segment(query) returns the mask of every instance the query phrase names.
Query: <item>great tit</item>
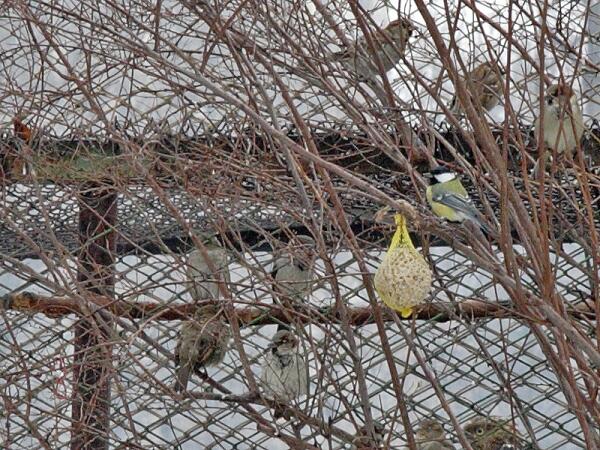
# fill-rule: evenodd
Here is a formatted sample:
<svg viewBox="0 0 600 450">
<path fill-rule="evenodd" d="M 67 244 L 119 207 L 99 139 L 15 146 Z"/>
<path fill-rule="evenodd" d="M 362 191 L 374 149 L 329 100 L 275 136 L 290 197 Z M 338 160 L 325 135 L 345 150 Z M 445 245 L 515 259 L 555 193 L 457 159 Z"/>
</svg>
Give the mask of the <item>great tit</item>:
<svg viewBox="0 0 600 450">
<path fill-rule="evenodd" d="M 472 205 L 467 192 L 456 173 L 442 166 L 438 166 L 429 172 L 432 178 L 431 183 L 427 188 L 426 193 L 427 200 L 433 212 L 439 217 L 444 218 L 451 222 L 461 223 L 467 220 L 471 221 L 478 225 L 486 233 L 490 230 L 482 221 L 481 213 Z"/>
</svg>

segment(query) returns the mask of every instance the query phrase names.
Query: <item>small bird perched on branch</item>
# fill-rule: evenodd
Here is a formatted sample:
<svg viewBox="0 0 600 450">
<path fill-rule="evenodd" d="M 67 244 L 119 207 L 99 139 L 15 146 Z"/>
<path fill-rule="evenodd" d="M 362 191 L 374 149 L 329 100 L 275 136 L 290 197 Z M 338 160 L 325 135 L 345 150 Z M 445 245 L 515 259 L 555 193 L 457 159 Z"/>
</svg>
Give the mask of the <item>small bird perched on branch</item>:
<svg viewBox="0 0 600 450">
<path fill-rule="evenodd" d="M 455 172 L 439 165 L 430 172 L 432 179 L 431 183 L 426 190 L 426 198 L 433 212 L 439 217 L 444 218 L 451 222 L 461 223 L 466 220 L 471 221 L 478 225 L 485 233 L 489 233 L 489 228 L 485 224 L 481 215 L 477 209 L 473 206 L 466 190 Z"/>
<path fill-rule="evenodd" d="M 404 216 L 397 213 L 394 218 L 397 228 L 387 252 L 374 277 L 374 286 L 380 297 L 387 306 L 397 311 L 405 318 L 412 314 L 413 307 L 422 303 L 428 297 L 432 283 L 432 271 L 423 257 L 415 248 L 409 235 Z"/>
<path fill-rule="evenodd" d="M 304 304 L 308 302 L 308 297 L 315 281 L 315 263 L 316 255 L 315 248 L 316 244 L 312 237 L 305 235 L 297 235 L 292 238 L 287 246 L 275 260 L 271 274 L 274 281 L 273 290 L 280 304 L 293 312 L 294 304 L 289 304 L 289 300 L 299 305 Z M 286 329 L 286 325 L 280 324 L 278 330 Z"/>
<path fill-rule="evenodd" d="M 214 300 L 221 297 L 219 289 L 219 283 L 230 283 L 230 273 L 228 269 L 229 257 L 227 250 L 221 247 L 215 236 L 204 238 L 204 251 L 201 249 L 196 249 L 189 253 L 187 266 L 188 288 L 191 295 L 194 300 Z M 208 263 L 205 254 L 208 258 L 211 264 Z"/>
<path fill-rule="evenodd" d="M 554 150 L 559 157 L 565 156 L 572 158 L 577 146 L 581 141 L 584 131 L 583 117 L 577 95 L 571 87 L 562 83 L 549 86 L 544 97 L 544 110 L 543 121 L 538 115 L 534 126 L 537 142 L 543 141 L 543 146 L 547 149 L 544 167 L 550 162 Z M 536 168 L 540 166 L 540 158 L 537 159 Z"/>
<path fill-rule="evenodd" d="M 437 421 L 433 419 L 425 419 L 419 423 L 416 433 L 416 442 L 417 450 L 454 450 L 455 448 L 453 444 L 445 436 L 445 432 L 441 424 Z"/>
<path fill-rule="evenodd" d="M 199 307 L 193 319 L 182 322 L 175 358 L 178 366 L 176 373 L 177 381 L 175 389 L 183 392 L 187 387 L 190 375 L 194 371 L 204 367 L 217 365 L 222 362 L 228 347 L 231 334 L 230 327 L 220 313 L 222 308 L 217 304 L 210 304 Z M 189 254 L 187 272 L 189 289 L 194 300 L 216 300 L 220 298 L 219 283 L 229 283 L 230 275 L 228 268 L 229 259 L 227 251 L 219 245 L 215 237 L 205 238 L 204 249 L 196 249 Z"/>
<path fill-rule="evenodd" d="M 385 427 L 380 423 L 374 420 L 373 427 L 374 436 L 371 436 L 367 426 L 363 425 L 357 432 L 357 437 L 352 442 L 354 446 L 355 450 L 370 450 L 383 448 L 384 441 Z"/>
<path fill-rule="evenodd" d="M 221 314 L 221 306 L 213 304 L 209 304 L 201 307 L 196 311 L 194 319 L 183 322 L 180 331 L 180 337 L 175 351 L 176 373 L 177 382 L 174 389 L 179 392 L 186 391 L 191 372 L 211 366 L 216 366 L 222 362 L 227 351 L 231 337 L 230 326 Z"/>
<path fill-rule="evenodd" d="M 472 103 L 475 105 L 479 104 L 484 110 L 489 111 L 497 105 L 502 95 L 503 83 L 503 72 L 494 64 L 490 62 L 484 62 L 478 66 L 464 77 L 462 79 L 466 86 L 467 92 L 470 97 Z M 451 112 L 455 114 L 462 114 L 463 108 L 456 94 L 455 93 L 450 105 Z"/>
<path fill-rule="evenodd" d="M 380 60 L 385 72 L 392 70 L 404 55 L 408 41 L 415 29 L 414 25 L 407 19 L 401 18 L 391 22 L 384 28 L 371 34 L 375 53 L 364 36 L 360 38 L 349 47 L 341 51 L 334 53 L 334 60 L 340 63 L 350 72 L 355 73 L 359 76 L 368 80 L 380 74 L 376 60 L 376 58 Z"/>
<path fill-rule="evenodd" d="M 275 333 L 270 344 L 262 366 L 261 383 L 265 393 L 279 402 L 288 402 L 308 393 L 308 370 L 306 358 L 298 336 L 290 330 L 280 330 Z M 274 419 L 284 416 L 283 408 L 277 406 L 274 410 Z"/>
<path fill-rule="evenodd" d="M 524 449 L 523 442 L 517 432 L 512 429 L 506 420 L 495 418 L 490 419 L 484 418 L 476 418 L 467 424 L 464 428 L 465 436 L 474 450 L 515 450 Z"/>
</svg>

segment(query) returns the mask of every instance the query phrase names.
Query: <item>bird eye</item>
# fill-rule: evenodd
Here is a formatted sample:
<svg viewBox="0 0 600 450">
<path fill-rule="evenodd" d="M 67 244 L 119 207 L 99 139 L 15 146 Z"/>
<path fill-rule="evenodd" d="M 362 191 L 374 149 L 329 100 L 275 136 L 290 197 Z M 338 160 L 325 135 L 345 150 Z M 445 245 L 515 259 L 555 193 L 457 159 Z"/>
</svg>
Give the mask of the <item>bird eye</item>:
<svg viewBox="0 0 600 450">
<path fill-rule="evenodd" d="M 476 430 L 476 434 L 481 435 L 485 434 L 484 433 L 484 429 L 480 427 L 481 428 L 477 428 Z"/>
</svg>

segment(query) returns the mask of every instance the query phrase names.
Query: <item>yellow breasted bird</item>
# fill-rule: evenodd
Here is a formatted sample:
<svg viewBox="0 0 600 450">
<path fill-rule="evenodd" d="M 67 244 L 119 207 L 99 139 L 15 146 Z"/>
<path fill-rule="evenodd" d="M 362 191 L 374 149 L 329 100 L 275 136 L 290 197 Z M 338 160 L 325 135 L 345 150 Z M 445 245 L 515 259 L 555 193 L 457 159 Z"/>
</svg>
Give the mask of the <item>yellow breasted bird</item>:
<svg viewBox="0 0 600 450">
<path fill-rule="evenodd" d="M 466 190 L 455 172 L 439 165 L 430 172 L 432 179 L 431 183 L 426 190 L 426 198 L 434 214 L 451 222 L 460 223 L 467 221 L 471 221 L 480 227 L 485 233 L 489 233 L 489 229 L 483 221 L 481 213 L 473 206 Z"/>
<path fill-rule="evenodd" d="M 423 257 L 415 248 L 409 235 L 404 216 L 397 213 L 394 217 L 397 228 L 387 252 L 374 277 L 374 286 L 383 302 L 389 307 L 397 311 L 405 318 L 409 317 L 412 313 L 413 307 L 422 303 L 428 297 L 432 282 L 432 271 Z"/>
</svg>

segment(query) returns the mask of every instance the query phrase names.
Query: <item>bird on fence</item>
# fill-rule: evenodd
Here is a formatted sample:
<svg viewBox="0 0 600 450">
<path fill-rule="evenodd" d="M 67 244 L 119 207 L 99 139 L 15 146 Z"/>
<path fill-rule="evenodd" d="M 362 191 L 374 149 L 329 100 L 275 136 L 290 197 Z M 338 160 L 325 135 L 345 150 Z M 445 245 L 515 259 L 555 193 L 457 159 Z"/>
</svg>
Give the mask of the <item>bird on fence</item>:
<svg viewBox="0 0 600 450">
<path fill-rule="evenodd" d="M 369 450 L 382 448 L 384 443 L 385 427 L 380 422 L 374 421 L 373 424 L 373 434 L 371 435 L 367 426 L 363 425 L 357 432 L 357 437 L 352 442 L 355 450 Z"/>
<path fill-rule="evenodd" d="M 432 279 L 431 269 L 423 257 L 415 248 L 408 232 L 405 216 L 397 214 L 393 217 L 397 228 L 387 252 L 374 277 L 374 286 L 379 296 L 387 306 L 397 311 L 405 318 L 411 315 L 414 307 L 422 303 L 428 296 L 431 289 Z"/>
<path fill-rule="evenodd" d="M 308 393 L 308 369 L 306 357 L 304 350 L 300 345 L 300 339 L 295 333 L 289 330 L 278 330 L 273 337 L 262 365 L 261 384 L 265 393 L 278 402 L 286 403 Z M 273 415 L 275 419 L 285 416 L 285 408 L 281 406 L 275 406 Z"/>
<path fill-rule="evenodd" d="M 230 284 L 230 273 L 228 269 L 229 257 L 227 250 L 221 247 L 217 239 L 213 236 L 204 238 L 203 249 L 196 249 L 189 253 L 186 271 L 188 282 L 188 289 L 194 301 L 203 300 L 217 300 L 220 296 L 219 283 Z M 208 260 L 204 257 L 208 256 Z"/>
<path fill-rule="evenodd" d="M 454 450 L 455 448 L 450 440 L 446 439 L 444 430 L 441 424 L 437 421 L 433 419 L 425 419 L 418 424 L 416 434 L 416 444 L 417 450 Z"/>
<path fill-rule="evenodd" d="M 538 142 L 542 141 L 546 152 L 545 162 L 540 163 L 541 154 L 537 161 L 533 173 L 536 174 L 538 170 L 542 170 L 551 162 L 553 151 L 559 157 L 565 156 L 571 159 L 582 138 L 584 131 L 583 118 L 577 95 L 571 87 L 560 83 L 549 87 L 544 98 L 544 111 L 543 120 L 539 115 L 536 119 L 534 126 L 535 137 Z"/>
<path fill-rule="evenodd" d="M 210 304 L 199 307 L 193 319 L 182 322 L 175 358 L 178 368 L 176 373 L 177 377 L 176 390 L 182 391 L 186 389 L 191 372 L 203 367 L 217 365 L 222 361 L 228 347 L 231 334 L 229 326 L 220 315 L 220 305 Z M 215 236 L 203 237 L 203 249 L 196 249 L 189 253 L 186 271 L 188 279 L 188 288 L 194 301 L 207 300 L 215 301 L 220 298 L 219 283 L 230 283 L 230 273 L 228 269 L 229 259 L 228 251 L 220 246 Z"/>
<path fill-rule="evenodd" d="M 308 297 L 311 291 L 315 281 L 315 264 L 316 254 L 315 250 L 316 244 L 312 237 L 305 235 L 296 235 L 290 241 L 286 248 L 276 257 L 271 274 L 274 281 L 273 290 L 277 301 L 289 311 L 293 311 L 295 305 L 298 306 L 308 302 Z M 278 324 L 278 330 L 287 329 L 286 325 Z"/>
<path fill-rule="evenodd" d="M 180 330 L 180 335 L 175 352 L 176 374 L 177 381 L 175 387 L 175 391 L 182 392 L 186 390 L 191 373 L 200 369 L 220 364 L 223 360 L 228 348 L 231 337 L 230 326 L 224 318 L 220 306 L 216 304 L 207 304 L 198 308 L 193 319 L 184 321 Z"/>
<path fill-rule="evenodd" d="M 471 102 L 475 105 L 479 104 L 484 110 L 489 111 L 497 105 L 502 94 L 502 90 L 504 81 L 503 72 L 496 64 L 486 61 L 478 66 L 464 77 L 462 79 L 467 89 L 467 93 L 470 97 Z M 455 93 L 450 104 L 450 109 L 453 114 L 462 114 L 463 108 L 456 94 Z"/>
<path fill-rule="evenodd" d="M 467 424 L 464 428 L 465 436 L 474 450 L 516 450 L 523 449 L 523 441 L 517 432 L 512 429 L 506 420 L 498 418 L 476 418 Z"/>
<path fill-rule="evenodd" d="M 333 60 L 342 64 L 343 67 L 350 72 L 356 74 L 362 78 L 369 80 L 380 74 L 376 60 L 378 59 L 383 67 L 384 72 L 391 70 L 400 60 L 404 55 L 408 41 L 415 29 L 412 23 L 407 18 L 400 18 L 389 23 L 386 27 L 381 30 L 376 30 L 372 35 L 373 50 L 369 45 L 367 39 L 363 36 L 346 48 L 333 54 Z"/>
<path fill-rule="evenodd" d="M 465 221 L 471 221 L 478 225 L 485 233 L 489 233 L 489 229 L 485 224 L 479 211 L 473 206 L 466 190 L 455 172 L 441 166 L 439 166 L 431 170 L 430 174 L 432 179 L 430 184 L 426 190 L 426 198 L 434 214 L 451 222 L 461 223 Z"/>
</svg>

